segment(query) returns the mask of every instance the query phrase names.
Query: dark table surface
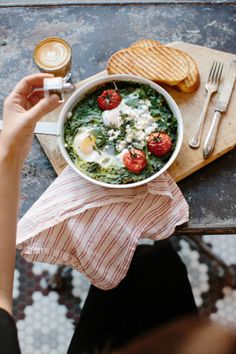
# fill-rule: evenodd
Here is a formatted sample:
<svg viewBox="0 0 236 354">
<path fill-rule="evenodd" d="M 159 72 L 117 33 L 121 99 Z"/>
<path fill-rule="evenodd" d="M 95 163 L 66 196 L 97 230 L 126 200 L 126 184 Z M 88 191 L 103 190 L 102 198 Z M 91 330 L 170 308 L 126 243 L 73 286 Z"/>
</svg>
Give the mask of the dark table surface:
<svg viewBox="0 0 236 354">
<path fill-rule="evenodd" d="M 83 79 L 104 69 L 107 60 L 113 52 L 128 45 L 139 38 L 152 38 L 157 39 L 164 43 L 180 40 L 209 47 L 228 52 L 236 53 L 236 5 L 232 3 L 176 4 L 110 5 L 67 6 L 15 7 L 0 7 L 0 111 L 2 111 L 3 100 L 21 77 L 36 71 L 32 58 L 32 52 L 37 42 L 46 37 L 57 36 L 64 38 L 70 43 L 73 49 L 73 69 L 72 73 L 75 80 Z M 213 233 L 236 233 L 236 149 L 235 149 L 179 183 L 181 189 L 190 205 L 190 220 L 187 231 L 183 226 L 178 232 Z M 22 216 L 47 187 L 57 177 L 55 173 L 36 138 L 32 150 L 23 170 L 20 216 Z"/>
</svg>

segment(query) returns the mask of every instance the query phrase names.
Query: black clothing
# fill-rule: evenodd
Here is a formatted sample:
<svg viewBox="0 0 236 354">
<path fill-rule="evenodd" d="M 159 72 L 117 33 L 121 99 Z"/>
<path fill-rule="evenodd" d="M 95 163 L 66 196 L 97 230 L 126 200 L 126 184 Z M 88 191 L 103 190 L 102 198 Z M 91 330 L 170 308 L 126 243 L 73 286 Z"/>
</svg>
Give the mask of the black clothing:
<svg viewBox="0 0 236 354">
<path fill-rule="evenodd" d="M 186 269 L 180 258 L 172 246 L 169 240 L 157 241 L 154 246 L 144 245 L 138 246 L 136 250 L 127 275 L 116 288 L 108 291 L 104 291 L 92 286 L 91 287 L 81 314 L 81 317 L 73 337 L 67 354 L 97 353 L 108 344 L 111 347 L 117 347 L 121 346 L 133 338 L 153 328 L 188 314 L 198 313 L 194 300 L 188 279 Z M 20 354 L 20 350 L 18 344 L 16 327 L 14 321 L 10 315 L 3 310 L 0 310 L 0 353 L 15 354 Z"/>
<path fill-rule="evenodd" d="M 21 354 L 18 342 L 16 325 L 12 317 L 9 313 L 4 310 L 0 308 L 0 353 L 3 354 Z"/>
<path fill-rule="evenodd" d="M 126 276 L 116 288 L 108 291 L 103 291 L 93 286 L 92 285 L 82 311 L 80 320 L 75 332 L 69 349 L 68 354 L 96 353 L 106 346 L 109 340 L 110 347 L 117 347 L 121 346 L 133 338 L 155 327 L 189 314 L 197 314 L 197 310 L 188 278 L 186 268 L 169 240 L 157 241 L 154 246 L 146 245 L 138 246 L 136 250 L 128 272 Z"/>
</svg>

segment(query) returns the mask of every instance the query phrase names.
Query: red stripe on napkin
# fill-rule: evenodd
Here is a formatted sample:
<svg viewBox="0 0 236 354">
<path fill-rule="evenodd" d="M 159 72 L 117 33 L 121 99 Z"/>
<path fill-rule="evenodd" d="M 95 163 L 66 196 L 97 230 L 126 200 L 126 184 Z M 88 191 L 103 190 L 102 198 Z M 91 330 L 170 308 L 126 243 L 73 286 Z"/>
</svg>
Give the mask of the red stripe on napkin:
<svg viewBox="0 0 236 354">
<path fill-rule="evenodd" d="M 173 233 L 176 226 L 188 221 L 188 206 L 180 190 L 172 178 L 166 172 L 146 185 L 134 188 L 122 189 L 108 189 L 91 183 L 78 176 L 74 171 L 67 167 L 18 223 L 17 246 L 22 250 L 22 254 L 28 261 L 68 265 L 83 273 L 94 285 L 102 289 L 110 289 L 116 287 L 125 276 L 137 245 L 139 238 L 149 238 L 159 240 L 168 237 Z"/>
</svg>

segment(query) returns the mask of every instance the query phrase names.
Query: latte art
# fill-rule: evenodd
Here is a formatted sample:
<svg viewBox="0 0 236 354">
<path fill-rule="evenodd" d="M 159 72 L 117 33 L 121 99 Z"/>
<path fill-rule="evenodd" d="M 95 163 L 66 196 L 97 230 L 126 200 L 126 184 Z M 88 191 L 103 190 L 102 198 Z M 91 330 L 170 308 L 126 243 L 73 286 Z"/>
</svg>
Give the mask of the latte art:
<svg viewBox="0 0 236 354">
<path fill-rule="evenodd" d="M 40 71 L 53 73 L 57 76 L 64 76 L 70 71 L 71 65 L 71 49 L 67 42 L 57 37 L 52 37 L 54 38 L 49 38 L 42 41 L 36 46 L 34 53 L 34 60 Z"/>
<path fill-rule="evenodd" d="M 68 49 L 61 43 L 51 42 L 53 43 L 47 43 L 43 46 L 40 49 L 38 53 L 38 60 L 41 65 L 54 68 L 58 66 L 64 65 L 67 61 L 69 56 Z"/>
</svg>

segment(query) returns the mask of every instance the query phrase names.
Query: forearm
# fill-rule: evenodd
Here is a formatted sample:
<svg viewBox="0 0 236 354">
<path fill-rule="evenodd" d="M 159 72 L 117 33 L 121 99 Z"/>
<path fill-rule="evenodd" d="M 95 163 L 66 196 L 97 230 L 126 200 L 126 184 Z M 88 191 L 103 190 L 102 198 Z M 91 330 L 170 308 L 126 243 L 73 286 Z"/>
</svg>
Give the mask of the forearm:
<svg viewBox="0 0 236 354">
<path fill-rule="evenodd" d="M 54 94 L 44 98 L 34 90 L 43 86 L 45 78 L 52 78 L 54 75 L 42 73 L 28 76 L 21 80 L 10 94 L 4 101 L 3 120 L 4 123 L 0 138 L 0 306 L 11 313 L 12 305 L 12 296 L 14 269 L 15 265 L 16 231 L 20 184 L 20 177 L 22 165 L 30 149 L 35 125 L 43 116 L 59 106 L 60 104 L 58 95 Z"/>
<path fill-rule="evenodd" d="M 0 145 L 0 306 L 10 312 L 12 308 L 12 293 L 15 262 L 16 246 L 16 233 L 19 197 L 20 184 L 21 164 L 17 158 L 13 156 L 9 156 Z"/>
</svg>

